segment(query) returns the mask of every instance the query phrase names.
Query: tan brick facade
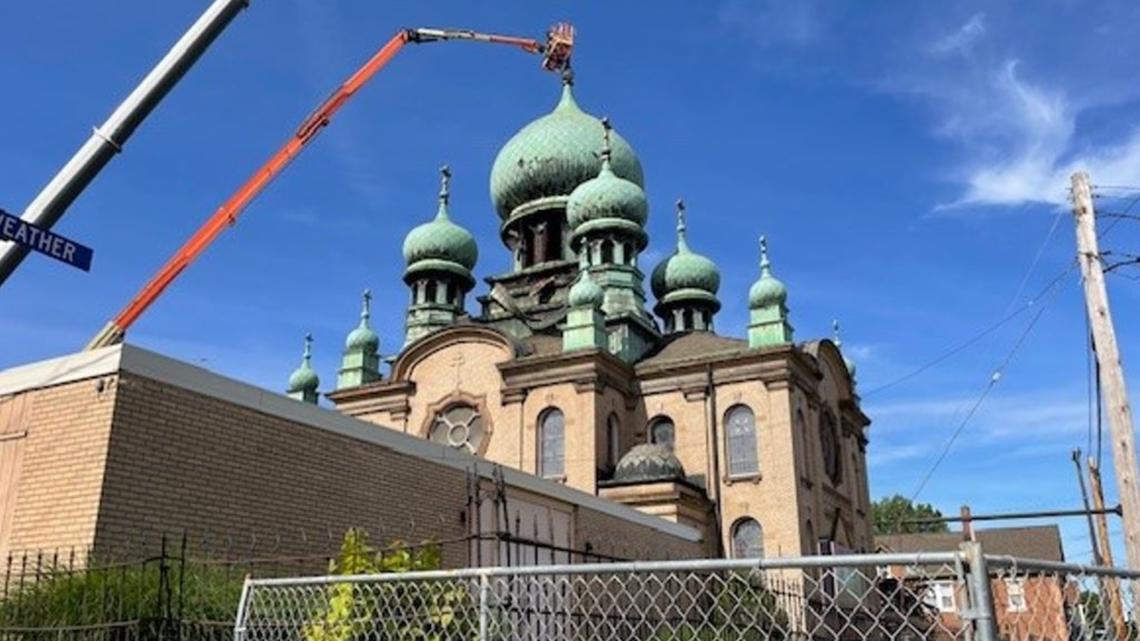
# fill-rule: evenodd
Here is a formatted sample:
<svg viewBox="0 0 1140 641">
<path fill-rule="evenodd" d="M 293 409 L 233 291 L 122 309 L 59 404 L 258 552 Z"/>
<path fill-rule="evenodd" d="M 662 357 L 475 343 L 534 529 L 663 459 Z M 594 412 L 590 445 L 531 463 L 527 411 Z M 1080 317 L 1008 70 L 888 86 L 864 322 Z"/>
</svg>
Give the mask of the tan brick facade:
<svg viewBox="0 0 1140 641">
<path fill-rule="evenodd" d="M 257 389 L 134 348 L 123 347 L 122 363 L 99 375 L 24 390 L 4 389 L 5 373 L 0 372 L 0 448 L 20 444 L 20 455 L 0 478 L 6 550 L 88 548 L 111 549 L 145 537 L 154 542 L 161 533 L 186 533 L 193 538 L 237 535 L 283 540 L 278 552 L 282 555 L 311 553 L 297 533 L 342 532 L 350 527 L 362 527 L 385 539 L 447 540 L 465 537 L 466 469 L 473 460 L 450 450 Z M 517 498 L 549 502 L 572 517 L 572 544 L 622 539 L 643 541 L 660 556 L 698 556 L 702 549 L 697 532 L 526 475 L 507 473 L 508 492 Z M 448 566 L 466 563 L 464 547 L 444 547 Z"/>
<path fill-rule="evenodd" d="M 395 361 L 390 378 L 329 394 L 341 412 L 379 424 L 396 426 L 425 439 L 437 414 L 454 403 L 474 404 L 489 426 L 478 448 L 481 457 L 531 473 L 540 474 L 539 422 L 545 411 L 555 407 L 564 413 L 564 474 L 555 479 L 584 492 L 599 493 L 606 467 L 608 422 L 614 419 L 619 427 L 619 452 L 649 439 L 648 428 L 657 418 L 668 417 L 676 427 L 673 451 L 693 483 L 719 508 L 706 529 L 706 538 L 730 550 L 733 525 L 743 518 L 757 519 L 763 530 L 763 550 L 772 555 L 816 554 L 820 539 L 832 540 L 843 549 L 869 551 L 873 548 L 865 458 L 867 418 L 861 412 L 842 356 L 830 341 L 752 350 L 726 339 L 685 336 L 679 340 L 715 340 L 720 351 L 710 350 L 684 357 L 649 358 L 631 367 L 602 350 L 530 352 L 497 330 L 479 325 L 461 325 L 437 331 L 413 343 Z M 725 416 L 739 404 L 751 409 L 755 417 L 759 473 L 734 477 L 726 472 Z M 824 462 L 821 432 L 826 417 L 833 419 L 835 448 L 839 473 L 832 479 Z M 678 515 L 685 511 L 678 506 L 670 509 L 627 490 L 606 496 L 622 496 L 648 513 Z"/>
</svg>

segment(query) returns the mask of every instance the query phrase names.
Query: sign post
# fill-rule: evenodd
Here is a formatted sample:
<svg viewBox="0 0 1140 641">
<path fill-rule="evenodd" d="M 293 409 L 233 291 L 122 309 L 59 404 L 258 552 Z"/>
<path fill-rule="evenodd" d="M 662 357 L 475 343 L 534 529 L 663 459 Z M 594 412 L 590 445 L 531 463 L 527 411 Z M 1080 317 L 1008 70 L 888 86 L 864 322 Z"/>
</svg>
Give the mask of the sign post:
<svg viewBox="0 0 1140 641">
<path fill-rule="evenodd" d="M 92 249 L 53 232 L 45 227 L 23 220 L 19 217 L 0 209 L 0 240 L 10 241 L 53 258 L 84 271 L 90 271 L 93 254 Z"/>
</svg>

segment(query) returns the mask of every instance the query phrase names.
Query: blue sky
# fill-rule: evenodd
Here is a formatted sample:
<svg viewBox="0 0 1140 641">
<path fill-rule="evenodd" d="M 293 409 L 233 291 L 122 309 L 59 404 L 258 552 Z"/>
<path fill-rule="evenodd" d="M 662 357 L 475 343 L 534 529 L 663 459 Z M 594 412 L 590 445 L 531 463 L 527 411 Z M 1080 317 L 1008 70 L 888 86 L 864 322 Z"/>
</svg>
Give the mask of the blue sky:
<svg viewBox="0 0 1140 641">
<path fill-rule="evenodd" d="M 948 360 L 898 385 L 875 392 L 1012 312 L 1064 270 L 1073 258 L 1073 225 L 1063 208 L 1070 171 L 1089 168 L 1097 185 L 1140 186 L 1140 91 L 1129 73 L 1140 47 L 1129 29 L 1140 16 L 1134 2 L 900 3 L 871 12 L 862 3 L 778 2 L 628 3 L 400 3 L 255 0 L 151 117 L 56 229 L 97 249 L 90 275 L 35 256 L 0 291 L 0 368 L 77 350 L 330 90 L 400 26 L 456 26 L 536 36 L 557 19 L 578 25 L 576 96 L 587 111 L 609 116 L 643 161 L 651 206 L 648 266 L 673 249 L 671 202 L 681 195 L 689 202 L 690 245 L 717 261 L 723 273 L 720 332 L 744 335 L 747 288 L 757 275 L 756 234 L 768 234 L 776 274 L 787 283 L 798 339 L 825 336 L 837 316 L 871 416 L 872 495 L 911 494 L 1040 306 L 1046 307 L 992 391 L 919 495 L 949 513 L 968 502 L 976 512 L 1074 507 L 1080 502 L 1068 451 L 1088 444 L 1088 412 L 1084 316 L 1076 274 L 1070 271 L 1047 298 Z M 554 106 L 558 81 L 515 50 L 468 44 L 436 44 L 407 50 L 348 106 L 325 133 L 159 301 L 130 332 L 131 342 L 276 390 L 298 362 L 302 334 L 315 333 L 316 364 L 326 386 L 334 380 L 341 342 L 356 320 L 361 288 L 376 293 L 375 323 L 385 354 L 399 346 L 404 300 L 399 249 L 405 231 L 434 214 L 438 164 L 453 166 L 453 215 L 480 243 L 479 277 L 504 271 L 507 263 L 486 187 L 492 158 L 513 131 Z M 6 124 L 0 161 L 0 206 L 17 213 L 206 6 L 206 2 L 45 2 L 0 4 L 0 118 Z M 1139 270 L 1121 270 L 1108 279 L 1125 363 L 1140 377 L 1140 299 Z M 1124 220 L 1105 237 L 1105 250 L 1137 253 L 1137 222 Z M 1087 558 L 1090 545 L 1081 519 L 1063 523 L 1070 558 Z M 1119 212 L 1140 192 L 1104 187 L 1098 207 Z"/>
</svg>

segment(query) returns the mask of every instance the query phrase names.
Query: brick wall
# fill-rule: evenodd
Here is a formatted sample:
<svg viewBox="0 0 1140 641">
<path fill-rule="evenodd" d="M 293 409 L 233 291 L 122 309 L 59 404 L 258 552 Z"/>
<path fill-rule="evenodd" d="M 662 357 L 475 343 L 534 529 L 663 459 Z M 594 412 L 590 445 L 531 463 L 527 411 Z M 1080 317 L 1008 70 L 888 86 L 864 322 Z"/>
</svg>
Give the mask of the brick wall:
<svg viewBox="0 0 1140 641">
<path fill-rule="evenodd" d="M 0 556 L 25 550 L 75 549 L 81 551 L 92 545 L 101 490 L 112 412 L 117 395 L 113 377 L 85 380 L 13 394 L 0 399 L 0 464 L 4 469 L 0 477 Z"/>
<path fill-rule="evenodd" d="M 411 541 L 456 539 L 465 535 L 466 478 L 462 470 L 197 393 L 135 375 L 122 374 L 96 539 L 98 546 L 118 546 L 141 531 L 157 534 L 187 530 L 192 537 L 237 532 L 265 539 L 284 534 L 280 555 L 311 553 L 293 532 L 341 532 L 350 527 L 365 527 L 377 541 L 401 538 Z M 650 528 L 582 506 L 577 511 L 577 541 L 633 541 L 659 558 L 701 556 L 701 546 Z M 444 546 L 446 564 L 456 567 L 467 562 L 464 546 Z"/>
</svg>

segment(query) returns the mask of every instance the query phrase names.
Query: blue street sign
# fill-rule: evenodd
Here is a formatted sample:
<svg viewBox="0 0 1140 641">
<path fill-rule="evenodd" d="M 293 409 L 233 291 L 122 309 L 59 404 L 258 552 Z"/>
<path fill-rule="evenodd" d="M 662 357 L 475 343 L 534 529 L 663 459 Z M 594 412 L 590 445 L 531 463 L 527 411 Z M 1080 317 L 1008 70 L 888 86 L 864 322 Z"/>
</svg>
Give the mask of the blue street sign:
<svg viewBox="0 0 1140 641">
<path fill-rule="evenodd" d="M 7 240 L 29 248 L 84 271 L 89 271 L 93 255 L 93 249 L 54 233 L 43 227 L 31 223 L 0 209 L 0 240 Z"/>
</svg>

